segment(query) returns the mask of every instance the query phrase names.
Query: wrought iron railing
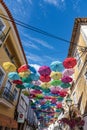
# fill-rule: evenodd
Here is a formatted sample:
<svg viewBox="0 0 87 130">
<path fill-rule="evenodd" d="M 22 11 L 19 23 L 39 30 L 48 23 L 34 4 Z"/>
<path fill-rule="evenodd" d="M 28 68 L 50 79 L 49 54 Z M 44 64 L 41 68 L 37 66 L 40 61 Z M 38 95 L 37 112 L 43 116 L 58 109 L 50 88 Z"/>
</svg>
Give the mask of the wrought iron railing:
<svg viewBox="0 0 87 130">
<path fill-rule="evenodd" d="M 12 104 L 14 103 L 15 97 L 14 93 L 10 92 L 12 91 L 10 90 L 6 87 L 3 89 L 2 90 L 1 94 L 0 92 L 0 97 L 4 98 L 6 100 Z"/>
</svg>

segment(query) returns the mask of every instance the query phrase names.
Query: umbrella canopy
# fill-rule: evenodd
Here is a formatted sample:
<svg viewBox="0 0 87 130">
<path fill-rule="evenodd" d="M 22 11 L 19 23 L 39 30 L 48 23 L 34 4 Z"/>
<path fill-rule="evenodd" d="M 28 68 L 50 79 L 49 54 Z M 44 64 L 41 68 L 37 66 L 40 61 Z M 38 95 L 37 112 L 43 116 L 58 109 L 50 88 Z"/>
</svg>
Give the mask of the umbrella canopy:
<svg viewBox="0 0 87 130">
<path fill-rule="evenodd" d="M 62 80 L 61 78 L 62 82 L 67 83 L 72 82 L 73 79 L 72 78 L 68 76 L 64 76 L 63 78 L 62 76 Z"/>
<path fill-rule="evenodd" d="M 29 76 L 32 80 L 36 81 L 39 80 L 39 75 L 35 73 L 31 73 Z"/>
<path fill-rule="evenodd" d="M 26 91 L 22 91 L 22 92 L 25 96 L 29 96 L 29 92 L 25 90 Z"/>
<path fill-rule="evenodd" d="M 42 83 L 39 81 L 32 81 L 32 84 L 38 86 Z"/>
<path fill-rule="evenodd" d="M 62 107 L 62 103 L 57 103 L 57 107 L 56 105 L 57 109 L 63 108 Z"/>
<path fill-rule="evenodd" d="M 52 94 L 59 94 L 59 92 L 60 88 L 58 87 L 53 86 L 53 87 L 50 88 Z"/>
<path fill-rule="evenodd" d="M 58 102 L 62 102 L 64 98 L 60 96 L 57 97 Z"/>
<path fill-rule="evenodd" d="M 25 89 L 25 86 L 23 85 L 16 85 L 16 87 L 21 89 Z"/>
<path fill-rule="evenodd" d="M 50 76 L 42 76 L 41 74 L 40 79 L 42 82 L 49 82 L 51 80 Z"/>
<path fill-rule="evenodd" d="M 50 89 L 48 88 L 42 88 L 42 90 L 45 94 L 48 93 L 46 94 L 50 93 Z"/>
<path fill-rule="evenodd" d="M 63 63 L 63 66 L 68 69 L 70 68 L 74 68 L 77 63 L 76 59 L 72 57 L 68 57 L 70 58 L 66 58 Z"/>
<path fill-rule="evenodd" d="M 27 66 L 29 66 L 29 70 L 33 73 L 36 73 L 36 71 L 34 67 L 29 65 Z"/>
<path fill-rule="evenodd" d="M 51 85 L 56 86 L 60 85 L 61 84 L 61 80 L 54 80 L 50 82 Z"/>
<path fill-rule="evenodd" d="M 40 85 L 42 88 L 48 88 L 52 85 L 48 82 L 45 82 Z"/>
<path fill-rule="evenodd" d="M 40 74 L 41 75 L 46 76 L 50 75 L 51 71 L 50 67 L 46 66 L 41 66 L 38 71 Z"/>
<path fill-rule="evenodd" d="M 58 72 L 53 72 L 55 71 L 51 72 L 51 75 L 50 75 L 52 79 L 57 80 L 61 79 L 62 77 L 62 73 Z"/>
<path fill-rule="evenodd" d="M 20 80 L 13 80 L 12 82 L 15 84 L 22 85 L 24 83 Z"/>
<path fill-rule="evenodd" d="M 24 77 L 28 77 L 30 75 L 30 71 L 24 71 L 26 72 L 21 72 L 20 71 L 19 76 L 23 78 Z"/>
<path fill-rule="evenodd" d="M 9 62 L 4 62 L 3 65 L 3 67 L 6 71 L 11 72 L 15 72 L 16 71 L 16 67 L 13 63 Z"/>
<path fill-rule="evenodd" d="M 22 77 L 22 82 L 29 83 L 33 82 L 32 81 L 32 80 L 29 76 L 27 77 Z"/>
<path fill-rule="evenodd" d="M 63 83 L 65 82 L 61 83 L 61 87 L 64 88 L 68 88 L 72 85 L 68 83 Z"/>
<path fill-rule="evenodd" d="M 18 69 L 19 74 L 21 72 L 28 71 L 29 68 L 28 65 L 25 64 L 23 65 L 19 68 Z"/>
<path fill-rule="evenodd" d="M 63 77 L 66 76 L 72 76 L 74 72 L 74 69 L 72 68 L 70 69 L 65 69 L 63 72 Z"/>
<path fill-rule="evenodd" d="M 55 61 L 51 63 L 50 67 L 52 71 L 61 72 L 65 69 L 64 68 L 62 63 L 58 61 Z"/>
<path fill-rule="evenodd" d="M 30 94 L 35 94 L 33 95 L 42 94 L 42 91 L 38 90 L 30 90 Z"/>
<path fill-rule="evenodd" d="M 20 78 L 17 72 L 11 72 L 9 73 L 8 74 L 8 78 L 11 80 L 19 80 Z"/>
<path fill-rule="evenodd" d="M 59 94 L 61 97 L 65 97 L 68 93 L 65 89 L 61 89 L 63 90 L 60 90 Z"/>
<path fill-rule="evenodd" d="M 33 84 L 27 83 L 23 83 L 24 87 L 28 88 L 32 88 Z"/>
</svg>

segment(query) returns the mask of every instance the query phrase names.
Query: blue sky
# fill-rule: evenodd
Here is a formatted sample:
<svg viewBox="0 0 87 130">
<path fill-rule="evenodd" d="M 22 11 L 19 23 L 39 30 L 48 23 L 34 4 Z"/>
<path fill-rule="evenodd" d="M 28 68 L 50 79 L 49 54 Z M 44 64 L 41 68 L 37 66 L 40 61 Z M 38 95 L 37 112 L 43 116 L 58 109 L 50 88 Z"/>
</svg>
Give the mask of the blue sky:
<svg viewBox="0 0 87 130">
<path fill-rule="evenodd" d="M 87 0 L 78 0 L 8 0 L 3 0 L 5 1 L 13 16 L 15 18 L 23 22 L 33 26 L 41 29 L 55 35 L 63 38 L 70 41 L 73 27 L 74 23 L 74 19 L 77 17 L 86 17 L 87 15 Z M 61 62 L 67 57 L 68 51 L 69 43 L 65 43 L 64 41 L 60 41 L 43 35 L 32 31 L 22 27 L 18 26 L 17 26 L 25 53 L 28 61 L 30 64 L 43 65 L 50 65 L 51 62 L 57 60 L 61 61 Z"/>
</svg>

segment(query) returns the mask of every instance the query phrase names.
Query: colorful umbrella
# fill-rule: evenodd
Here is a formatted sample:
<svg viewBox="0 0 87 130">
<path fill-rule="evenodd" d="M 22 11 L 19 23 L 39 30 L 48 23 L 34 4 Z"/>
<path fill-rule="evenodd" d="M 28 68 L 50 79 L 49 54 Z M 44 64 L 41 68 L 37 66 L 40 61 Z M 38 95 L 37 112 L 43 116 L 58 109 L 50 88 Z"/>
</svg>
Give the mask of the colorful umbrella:
<svg viewBox="0 0 87 130">
<path fill-rule="evenodd" d="M 21 89 L 25 89 L 25 86 L 23 85 L 16 85 L 16 87 Z"/>
<path fill-rule="evenodd" d="M 64 89 L 63 89 L 59 91 L 59 95 L 62 97 L 64 97 L 69 93 Z"/>
<path fill-rule="evenodd" d="M 36 73 L 36 71 L 34 67 L 29 65 L 27 66 L 29 66 L 29 70 L 34 73 Z"/>
<path fill-rule="evenodd" d="M 74 69 L 72 68 L 70 69 L 65 69 L 63 72 L 63 77 L 66 76 L 72 76 L 74 72 Z"/>
<path fill-rule="evenodd" d="M 22 77 L 22 82 L 31 83 L 32 81 L 32 80 L 29 76 L 27 77 Z"/>
<path fill-rule="evenodd" d="M 27 83 L 23 83 L 24 87 L 28 88 L 32 88 L 33 86 L 33 84 Z"/>
<path fill-rule="evenodd" d="M 41 66 L 38 71 L 40 74 L 41 75 L 46 76 L 50 75 L 51 71 L 50 67 L 46 66 Z"/>
<path fill-rule="evenodd" d="M 39 80 L 39 75 L 35 73 L 36 74 L 32 73 L 28 76 L 33 80 L 35 81 Z"/>
<path fill-rule="evenodd" d="M 67 83 L 72 82 L 73 79 L 72 78 L 68 76 L 64 76 L 63 78 L 62 76 L 62 80 L 61 78 L 62 82 Z"/>
<path fill-rule="evenodd" d="M 28 71 L 29 68 L 28 65 L 25 64 L 23 65 L 19 68 L 18 69 L 19 74 L 21 72 Z"/>
<path fill-rule="evenodd" d="M 30 71 L 24 71 L 26 72 L 21 72 L 20 71 L 19 76 L 23 78 L 24 77 L 28 77 L 30 75 Z"/>
<path fill-rule="evenodd" d="M 62 102 L 64 98 L 60 96 L 58 96 L 57 99 L 59 102 Z"/>
<path fill-rule="evenodd" d="M 61 79 L 62 77 L 62 73 L 58 72 L 51 72 L 51 75 L 50 75 L 52 79 L 57 80 Z"/>
<path fill-rule="evenodd" d="M 15 72 L 16 71 L 16 67 L 13 63 L 9 62 L 4 62 L 3 65 L 3 67 L 6 71 L 11 72 Z"/>
<path fill-rule="evenodd" d="M 53 86 L 53 87 L 50 88 L 52 94 L 59 94 L 59 92 L 60 88 L 58 87 Z"/>
<path fill-rule="evenodd" d="M 63 108 L 62 107 L 62 103 L 57 103 L 57 107 L 56 105 L 57 109 Z"/>
<path fill-rule="evenodd" d="M 51 80 L 50 76 L 42 76 L 41 74 L 40 79 L 42 82 L 49 82 Z"/>
<path fill-rule="evenodd" d="M 25 96 L 29 96 L 29 92 L 25 90 L 26 91 L 22 91 L 22 92 Z"/>
<path fill-rule="evenodd" d="M 66 58 L 63 63 L 63 66 L 68 69 L 70 68 L 74 68 L 77 63 L 76 59 L 72 57 L 68 57 L 70 58 Z"/>
<path fill-rule="evenodd" d="M 24 83 L 20 80 L 13 80 L 12 82 L 15 84 L 22 85 Z"/>
<path fill-rule="evenodd" d="M 64 70 L 64 68 L 62 63 L 58 61 L 53 61 L 55 62 L 52 62 L 50 66 L 51 68 L 51 70 L 58 72 L 60 72 Z"/>
<path fill-rule="evenodd" d="M 48 88 L 52 85 L 50 83 L 46 82 L 42 83 L 40 86 L 43 88 Z"/>
<path fill-rule="evenodd" d="M 8 78 L 11 80 L 19 80 L 20 78 L 17 72 L 11 72 L 8 74 Z"/>
<path fill-rule="evenodd" d="M 72 85 L 68 83 L 63 83 L 65 82 L 61 83 L 61 87 L 64 88 L 68 88 Z"/>
<path fill-rule="evenodd" d="M 60 85 L 61 84 L 61 80 L 54 80 L 50 82 L 51 85 L 56 86 Z"/>
<path fill-rule="evenodd" d="M 42 83 L 39 81 L 32 81 L 32 84 L 38 86 Z"/>
<path fill-rule="evenodd" d="M 50 93 L 50 89 L 48 88 L 42 88 L 42 90 L 46 95 L 46 93 Z"/>
</svg>

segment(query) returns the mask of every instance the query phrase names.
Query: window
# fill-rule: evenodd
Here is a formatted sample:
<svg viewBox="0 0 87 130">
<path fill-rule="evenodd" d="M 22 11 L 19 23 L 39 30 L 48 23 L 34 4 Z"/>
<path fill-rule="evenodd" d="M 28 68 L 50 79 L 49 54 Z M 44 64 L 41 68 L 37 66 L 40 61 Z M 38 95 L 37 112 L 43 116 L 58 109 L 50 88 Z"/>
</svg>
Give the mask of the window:
<svg viewBox="0 0 87 130">
<path fill-rule="evenodd" d="M 17 101 L 18 93 L 17 89 L 14 89 L 13 93 L 15 101 L 16 99 Z"/>
<path fill-rule="evenodd" d="M 86 81 L 87 79 L 87 71 L 86 69 L 85 76 Z"/>
<path fill-rule="evenodd" d="M 0 34 L 1 34 L 3 30 L 4 32 L 5 26 L 5 25 L 3 21 L 2 20 L 1 18 L 0 20 Z"/>
<path fill-rule="evenodd" d="M 80 67 L 81 63 L 81 58 L 79 53 L 77 49 L 75 51 L 74 57 L 75 56 L 77 60 L 77 64 L 78 68 Z"/>
<path fill-rule="evenodd" d="M 0 86 L 1 86 L 4 79 L 5 73 L 1 67 L 0 68 Z"/>
<path fill-rule="evenodd" d="M 5 87 L 9 90 L 11 90 L 12 84 L 9 80 L 8 80 Z"/>
</svg>

